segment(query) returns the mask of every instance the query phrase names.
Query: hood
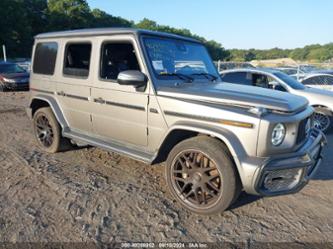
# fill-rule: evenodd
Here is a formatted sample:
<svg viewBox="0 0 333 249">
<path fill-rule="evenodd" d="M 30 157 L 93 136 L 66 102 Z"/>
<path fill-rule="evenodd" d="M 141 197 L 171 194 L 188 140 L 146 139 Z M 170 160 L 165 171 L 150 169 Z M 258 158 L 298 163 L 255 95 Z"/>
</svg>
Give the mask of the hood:
<svg viewBox="0 0 333 249">
<path fill-rule="evenodd" d="M 260 107 L 283 112 L 295 112 L 300 111 L 307 107 L 308 102 L 305 98 L 287 93 L 257 87 L 240 85 L 236 84 L 222 83 L 186 83 L 179 86 L 160 87 L 157 91 L 158 96 L 163 96 L 183 99 L 188 100 L 219 104 L 240 106 L 253 107 Z"/>
<path fill-rule="evenodd" d="M 0 75 L 3 77 L 9 79 L 16 79 L 29 78 L 29 73 L 25 72 L 23 73 L 15 73 L 6 74 L 4 73 Z"/>
<path fill-rule="evenodd" d="M 332 97 L 333 99 L 333 92 L 328 90 L 317 88 L 307 87 L 303 90 L 306 94 L 307 93 L 314 95 L 319 95 L 327 97 Z"/>
</svg>

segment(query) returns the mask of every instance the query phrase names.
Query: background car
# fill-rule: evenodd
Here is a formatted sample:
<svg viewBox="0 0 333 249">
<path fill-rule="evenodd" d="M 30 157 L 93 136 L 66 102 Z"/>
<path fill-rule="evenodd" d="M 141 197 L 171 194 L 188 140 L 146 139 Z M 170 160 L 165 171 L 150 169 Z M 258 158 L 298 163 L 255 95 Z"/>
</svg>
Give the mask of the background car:
<svg viewBox="0 0 333 249">
<path fill-rule="evenodd" d="M 21 59 L 23 60 L 19 60 L 15 61 L 16 64 L 28 72 L 32 71 L 31 70 L 31 60 L 29 59 Z"/>
<path fill-rule="evenodd" d="M 281 71 L 289 75 L 297 75 L 298 72 L 298 68 L 296 67 L 278 67 L 280 68 L 276 68 L 276 69 Z"/>
<path fill-rule="evenodd" d="M 300 81 L 300 82 L 306 86 L 316 88 L 333 91 L 333 74 L 310 74 Z"/>
<path fill-rule="evenodd" d="M 227 70 L 227 69 L 244 68 L 256 68 L 251 63 L 245 62 L 218 62 L 217 65 L 218 71 Z"/>
<path fill-rule="evenodd" d="M 15 63 L 9 62 L 0 62 L 0 91 L 13 90 L 25 90 L 29 89 L 29 73 Z"/>
<path fill-rule="evenodd" d="M 228 70 L 220 72 L 223 82 L 261 87 L 287 92 L 307 98 L 310 105 L 314 107 L 315 111 L 313 118 L 313 125 L 324 132 L 327 132 L 332 129 L 333 123 L 333 92 L 321 89 L 307 87 L 292 77 L 280 71 L 271 69 L 251 69 L 238 69 Z M 274 98 L 273 93 L 271 98 Z"/>
</svg>

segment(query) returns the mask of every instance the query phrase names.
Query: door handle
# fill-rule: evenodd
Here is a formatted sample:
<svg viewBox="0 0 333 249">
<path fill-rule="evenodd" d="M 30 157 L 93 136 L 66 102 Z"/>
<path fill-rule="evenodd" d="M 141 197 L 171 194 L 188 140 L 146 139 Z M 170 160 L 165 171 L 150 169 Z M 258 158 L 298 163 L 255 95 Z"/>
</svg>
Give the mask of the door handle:
<svg viewBox="0 0 333 249">
<path fill-rule="evenodd" d="M 61 96 L 65 96 L 66 94 L 65 95 L 64 91 L 59 91 L 61 92 L 56 93 Z"/>
<path fill-rule="evenodd" d="M 96 98 L 95 97 L 94 102 L 102 104 L 106 103 L 105 102 L 105 100 L 103 98 L 99 97 L 100 98 Z"/>
</svg>

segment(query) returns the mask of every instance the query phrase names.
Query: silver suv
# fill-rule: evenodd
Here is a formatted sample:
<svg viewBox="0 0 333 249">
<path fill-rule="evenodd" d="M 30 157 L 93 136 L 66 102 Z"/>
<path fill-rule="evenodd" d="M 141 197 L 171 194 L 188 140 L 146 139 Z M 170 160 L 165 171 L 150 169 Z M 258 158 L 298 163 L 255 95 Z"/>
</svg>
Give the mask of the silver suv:
<svg viewBox="0 0 333 249">
<path fill-rule="evenodd" d="M 166 161 L 166 180 L 172 194 L 186 209 L 202 214 L 210 214 L 223 211 L 235 201 L 242 190 L 250 194 L 269 196 L 297 192 L 304 186 L 320 166 L 322 148 L 326 142 L 324 136 L 319 130 L 311 129 L 311 116 L 313 112 L 306 99 L 286 93 L 257 88 L 222 83 L 219 75 L 205 47 L 196 40 L 170 34 L 130 29 L 92 29 L 41 34 L 35 37 L 31 78 L 31 98 L 27 111 L 33 121 L 34 131 L 38 145 L 46 152 L 53 153 L 63 150 L 71 144 L 88 144 L 126 155 L 138 160 L 153 164 Z"/>
</svg>

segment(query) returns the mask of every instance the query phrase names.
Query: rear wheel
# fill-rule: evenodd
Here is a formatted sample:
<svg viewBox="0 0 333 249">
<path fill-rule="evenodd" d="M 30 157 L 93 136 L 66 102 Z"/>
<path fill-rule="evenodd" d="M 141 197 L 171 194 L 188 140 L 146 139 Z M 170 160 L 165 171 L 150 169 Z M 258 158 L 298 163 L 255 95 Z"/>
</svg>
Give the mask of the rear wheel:
<svg viewBox="0 0 333 249">
<path fill-rule="evenodd" d="M 232 159 L 226 147 L 219 141 L 209 137 L 200 136 L 194 138 L 188 139 L 175 146 L 168 156 L 166 170 L 166 177 L 168 185 L 172 194 L 181 205 L 193 212 L 206 215 L 221 212 L 228 208 L 237 198 L 241 190 L 241 184 Z"/>
<path fill-rule="evenodd" d="M 39 147 L 44 151 L 51 153 L 55 153 L 67 149 L 69 144 L 69 141 L 61 136 L 61 129 L 50 107 L 45 107 L 37 110 L 33 117 L 34 131 L 35 136 Z"/>
<path fill-rule="evenodd" d="M 332 128 L 333 120 L 332 116 L 332 112 L 325 108 L 317 107 L 316 106 L 313 116 L 313 125 L 320 130 L 325 133 L 331 130 Z"/>
</svg>

